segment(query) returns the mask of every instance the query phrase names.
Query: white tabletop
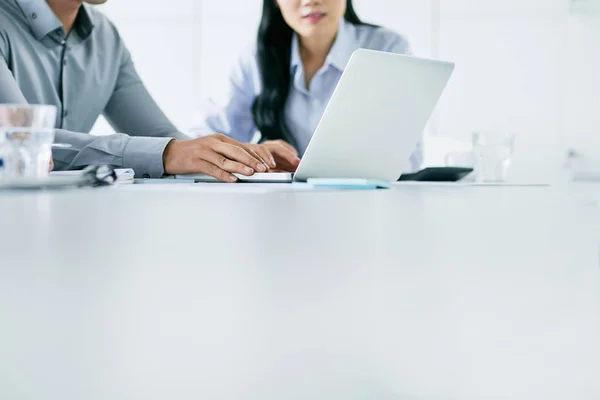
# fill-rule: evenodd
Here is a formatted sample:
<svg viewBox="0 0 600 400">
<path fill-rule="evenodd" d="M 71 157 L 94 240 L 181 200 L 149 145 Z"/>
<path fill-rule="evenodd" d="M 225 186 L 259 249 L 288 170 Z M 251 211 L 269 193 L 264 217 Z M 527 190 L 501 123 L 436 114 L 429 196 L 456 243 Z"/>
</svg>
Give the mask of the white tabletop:
<svg viewBox="0 0 600 400">
<path fill-rule="evenodd" d="M 404 185 L 389 191 L 351 192 L 272 191 L 258 186 L 134 185 L 117 188 L 60 192 L 0 193 L 0 399 L 150 399 L 482 399 L 596 399 L 600 397 L 600 187 L 480 187 L 437 185 Z"/>
</svg>

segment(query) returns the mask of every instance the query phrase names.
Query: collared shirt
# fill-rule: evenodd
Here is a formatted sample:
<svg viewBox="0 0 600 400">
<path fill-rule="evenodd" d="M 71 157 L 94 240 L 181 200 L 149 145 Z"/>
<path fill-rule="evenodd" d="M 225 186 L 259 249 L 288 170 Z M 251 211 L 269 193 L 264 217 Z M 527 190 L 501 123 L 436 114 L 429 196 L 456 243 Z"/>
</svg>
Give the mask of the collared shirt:
<svg viewBox="0 0 600 400">
<path fill-rule="evenodd" d="M 285 109 L 286 122 L 297 143 L 299 152 L 303 154 L 348 63 L 353 52 L 360 48 L 403 54 L 410 54 L 409 44 L 402 36 L 384 28 L 369 26 L 359 26 L 342 21 L 335 41 L 323 67 L 319 70 L 310 82 L 310 87 L 306 88 L 304 67 L 300 57 L 298 35 L 293 35 L 290 67 L 291 71 L 291 86 Z M 257 129 L 253 121 L 252 104 L 262 90 L 261 74 L 255 47 L 247 54 L 242 56 L 231 75 L 228 88 L 221 97 L 212 98 L 202 112 L 202 123 L 191 132 L 197 135 L 206 135 L 218 132 L 226 134 L 242 142 L 249 142 L 254 136 Z M 423 159 L 421 142 L 411 156 L 411 172 L 419 169 Z"/>
<path fill-rule="evenodd" d="M 56 169 L 78 169 L 90 164 L 108 164 L 113 166 L 134 168 L 138 176 L 160 177 L 164 174 L 162 154 L 171 137 L 184 138 L 160 110 L 144 86 L 135 69 L 130 55 L 115 27 L 106 17 L 86 4 L 80 8 L 72 30 L 68 36 L 63 26 L 45 0 L 0 0 L 0 103 L 57 105 L 59 111 L 56 123 L 56 142 L 69 142 L 74 147 L 53 151 Z M 102 113 L 117 131 L 127 133 L 104 137 L 94 137 L 87 134 Z"/>
</svg>

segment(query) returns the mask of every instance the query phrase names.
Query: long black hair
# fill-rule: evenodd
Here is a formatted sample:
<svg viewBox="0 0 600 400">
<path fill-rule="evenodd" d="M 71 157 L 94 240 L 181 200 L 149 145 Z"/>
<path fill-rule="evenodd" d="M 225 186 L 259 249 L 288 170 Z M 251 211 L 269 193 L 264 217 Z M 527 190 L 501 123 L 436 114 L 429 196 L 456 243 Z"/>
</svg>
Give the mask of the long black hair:
<svg viewBox="0 0 600 400">
<path fill-rule="evenodd" d="M 283 139 L 297 148 L 297 143 L 291 134 L 285 119 L 285 107 L 289 94 L 291 82 L 290 65 L 293 30 L 285 21 L 276 0 L 264 0 L 262 17 L 258 32 L 257 43 L 257 54 L 262 80 L 262 91 L 253 103 L 252 110 L 254 122 L 264 139 L 272 140 Z M 344 17 L 346 21 L 356 25 L 365 25 L 356 14 L 351 0 L 347 0 L 347 8 Z"/>
</svg>

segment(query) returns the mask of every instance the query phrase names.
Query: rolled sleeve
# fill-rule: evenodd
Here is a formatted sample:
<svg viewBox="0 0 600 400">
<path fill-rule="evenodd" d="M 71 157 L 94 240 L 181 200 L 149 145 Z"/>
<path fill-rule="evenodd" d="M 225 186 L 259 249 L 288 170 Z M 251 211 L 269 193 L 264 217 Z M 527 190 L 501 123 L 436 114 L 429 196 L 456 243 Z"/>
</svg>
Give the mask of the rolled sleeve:
<svg viewBox="0 0 600 400">
<path fill-rule="evenodd" d="M 164 175 L 163 153 L 167 145 L 174 139 L 170 138 L 131 137 L 129 141 L 125 147 L 123 152 L 122 163 L 124 167 L 130 168 L 134 169 L 136 177 L 144 177 L 159 178 Z"/>
<path fill-rule="evenodd" d="M 136 177 L 149 176 L 153 178 L 159 178 L 164 175 L 163 154 L 166 147 L 173 138 L 160 138 L 132 137 L 122 134 L 116 134 L 108 136 L 97 136 L 61 130 L 56 130 L 56 141 L 60 143 L 69 143 L 71 147 L 63 149 L 54 149 L 53 154 L 56 170 L 78 170 L 92 164 L 103 164 L 118 168 L 134 168 Z"/>
</svg>

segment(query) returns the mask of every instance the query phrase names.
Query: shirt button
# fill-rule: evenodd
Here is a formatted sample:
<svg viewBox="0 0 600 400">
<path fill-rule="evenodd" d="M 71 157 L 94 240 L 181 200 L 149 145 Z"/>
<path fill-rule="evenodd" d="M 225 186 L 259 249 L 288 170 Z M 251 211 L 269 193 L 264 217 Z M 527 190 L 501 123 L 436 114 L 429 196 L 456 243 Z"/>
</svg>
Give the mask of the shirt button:
<svg viewBox="0 0 600 400">
<path fill-rule="evenodd" d="M 63 118 L 66 118 L 68 116 L 68 112 L 69 111 L 65 110 L 63 112 Z"/>
<path fill-rule="evenodd" d="M 67 64 L 67 60 L 65 60 L 67 59 L 63 60 L 63 66 L 66 66 Z"/>
<path fill-rule="evenodd" d="M 35 20 L 36 18 L 37 20 L 37 14 L 36 13 L 32 13 L 31 16 L 31 18 Z"/>
</svg>

